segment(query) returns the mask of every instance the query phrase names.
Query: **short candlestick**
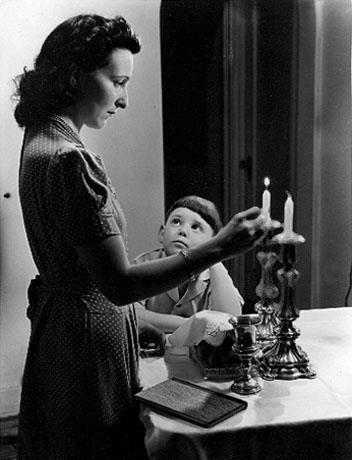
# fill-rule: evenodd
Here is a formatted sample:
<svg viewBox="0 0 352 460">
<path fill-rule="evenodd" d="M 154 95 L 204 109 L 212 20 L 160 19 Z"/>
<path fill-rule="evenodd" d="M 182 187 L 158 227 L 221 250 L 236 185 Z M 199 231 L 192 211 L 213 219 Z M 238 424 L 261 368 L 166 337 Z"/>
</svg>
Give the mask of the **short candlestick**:
<svg viewBox="0 0 352 460">
<path fill-rule="evenodd" d="M 233 353 L 240 362 L 237 373 L 231 386 L 231 391 L 244 395 L 254 394 L 259 392 L 262 388 L 258 381 L 258 373 L 255 369 L 254 362 L 255 357 L 259 354 L 259 350 L 256 339 L 257 330 L 256 327 L 260 321 L 259 315 L 254 314 L 250 314 L 246 315 L 240 315 L 229 319 L 234 329 L 235 337 L 235 342 L 232 348 Z"/>
</svg>

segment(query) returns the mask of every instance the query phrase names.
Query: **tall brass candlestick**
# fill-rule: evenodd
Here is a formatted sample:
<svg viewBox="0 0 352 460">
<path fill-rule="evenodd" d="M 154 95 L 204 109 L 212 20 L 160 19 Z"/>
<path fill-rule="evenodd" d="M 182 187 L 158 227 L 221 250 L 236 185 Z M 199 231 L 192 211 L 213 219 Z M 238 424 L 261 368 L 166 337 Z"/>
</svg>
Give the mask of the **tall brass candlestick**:
<svg viewBox="0 0 352 460">
<path fill-rule="evenodd" d="M 299 329 L 295 327 L 293 323 L 299 316 L 299 311 L 296 306 L 295 297 L 295 292 L 296 284 L 299 278 L 299 272 L 295 269 L 296 259 L 296 246 L 305 241 L 303 237 L 293 232 L 288 235 L 284 232 L 272 238 L 272 242 L 276 242 L 282 245 L 282 260 L 283 266 L 277 272 L 281 287 L 280 309 L 278 315 L 280 322 L 275 332 L 277 342 L 265 353 L 261 359 L 262 363 L 261 378 L 268 380 L 278 379 L 287 380 L 292 380 L 300 378 L 312 378 L 316 377 L 316 373 L 311 367 L 306 353 L 296 344 L 296 340 L 300 335 Z"/>
</svg>

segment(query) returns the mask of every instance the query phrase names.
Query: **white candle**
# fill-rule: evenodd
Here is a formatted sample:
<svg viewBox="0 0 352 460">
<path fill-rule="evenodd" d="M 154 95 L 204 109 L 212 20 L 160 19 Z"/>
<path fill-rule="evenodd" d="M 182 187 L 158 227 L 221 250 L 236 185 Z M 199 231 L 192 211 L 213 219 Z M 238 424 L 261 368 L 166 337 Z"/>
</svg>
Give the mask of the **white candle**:
<svg viewBox="0 0 352 460">
<path fill-rule="evenodd" d="M 268 177 L 265 177 L 264 181 L 265 189 L 262 195 L 262 213 L 268 217 L 270 217 L 271 199 L 271 194 L 268 189 L 269 184 L 270 186 L 270 181 Z"/>
<path fill-rule="evenodd" d="M 294 204 L 290 193 L 288 191 L 287 193 L 287 197 L 284 208 L 284 233 L 289 234 L 287 235 L 292 235 L 293 231 L 293 222 Z"/>
</svg>

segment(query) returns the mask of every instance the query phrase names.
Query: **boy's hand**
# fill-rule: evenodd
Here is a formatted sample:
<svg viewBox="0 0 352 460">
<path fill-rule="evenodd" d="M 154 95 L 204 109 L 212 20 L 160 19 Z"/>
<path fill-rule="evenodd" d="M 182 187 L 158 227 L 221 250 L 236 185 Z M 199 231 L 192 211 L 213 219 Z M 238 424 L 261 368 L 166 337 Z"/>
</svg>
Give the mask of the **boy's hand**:
<svg viewBox="0 0 352 460">
<path fill-rule="evenodd" d="M 151 356 L 163 356 L 165 351 L 165 347 L 166 337 L 163 331 L 149 324 L 144 323 L 143 326 L 140 326 L 138 331 L 140 348 L 140 354 L 143 358 Z"/>
</svg>

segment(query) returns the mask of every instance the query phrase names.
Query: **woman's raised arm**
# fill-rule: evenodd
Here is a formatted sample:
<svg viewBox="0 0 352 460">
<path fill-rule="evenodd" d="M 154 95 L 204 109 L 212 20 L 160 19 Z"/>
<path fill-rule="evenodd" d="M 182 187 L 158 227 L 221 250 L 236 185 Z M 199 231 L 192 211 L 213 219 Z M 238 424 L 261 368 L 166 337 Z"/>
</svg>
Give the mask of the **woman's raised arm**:
<svg viewBox="0 0 352 460">
<path fill-rule="evenodd" d="M 265 235 L 265 220 L 256 206 L 234 216 L 220 232 L 208 241 L 198 246 L 187 250 L 187 254 L 177 254 L 165 258 L 136 265 L 130 263 L 121 236 L 116 235 L 110 236 L 95 244 L 76 248 L 77 253 L 81 263 L 87 271 L 93 281 L 105 296 L 117 305 L 123 305 L 159 294 L 177 286 L 188 280 L 192 274 L 197 274 L 216 263 L 234 257 L 251 249 Z"/>
</svg>

